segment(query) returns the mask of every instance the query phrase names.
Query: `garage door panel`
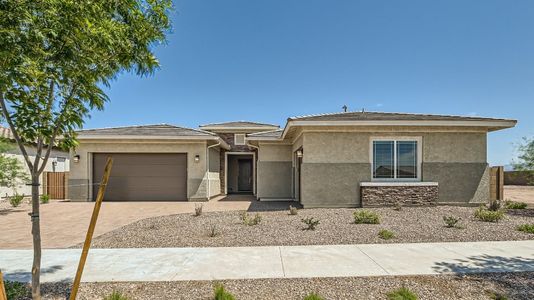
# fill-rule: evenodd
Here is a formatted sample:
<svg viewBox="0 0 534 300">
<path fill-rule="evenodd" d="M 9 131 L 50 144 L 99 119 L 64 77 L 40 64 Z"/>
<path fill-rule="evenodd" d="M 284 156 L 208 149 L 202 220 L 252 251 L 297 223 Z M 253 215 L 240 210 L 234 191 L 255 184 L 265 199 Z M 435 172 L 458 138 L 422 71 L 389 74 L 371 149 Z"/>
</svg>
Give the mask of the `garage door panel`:
<svg viewBox="0 0 534 300">
<path fill-rule="evenodd" d="M 142 153 L 93 153 L 93 182 L 99 182 L 103 174 L 103 170 L 108 156 L 113 157 L 113 165 L 105 196 L 105 200 L 117 201 L 166 201 L 187 200 L 187 154 L 183 153 Z M 98 186 L 95 186 L 94 193 L 95 198 Z"/>
</svg>

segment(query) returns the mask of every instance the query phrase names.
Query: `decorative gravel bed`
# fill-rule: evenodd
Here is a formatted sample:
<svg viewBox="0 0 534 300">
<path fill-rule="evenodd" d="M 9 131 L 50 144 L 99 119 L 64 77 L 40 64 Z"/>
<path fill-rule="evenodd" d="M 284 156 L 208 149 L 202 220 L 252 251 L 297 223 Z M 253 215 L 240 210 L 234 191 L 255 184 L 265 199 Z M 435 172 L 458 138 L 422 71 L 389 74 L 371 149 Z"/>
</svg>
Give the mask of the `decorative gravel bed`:
<svg viewBox="0 0 534 300">
<path fill-rule="evenodd" d="M 495 223 L 481 222 L 472 217 L 476 208 L 470 207 L 438 206 L 436 207 L 405 207 L 398 211 L 391 208 L 380 208 L 368 209 L 380 214 L 380 224 L 375 225 L 361 224 L 354 224 L 353 212 L 362 209 L 303 209 L 298 211 L 298 215 L 289 215 L 287 210 L 279 211 L 258 211 L 262 218 L 260 224 L 252 226 L 242 224 L 239 211 L 205 213 L 195 218 L 192 213 L 149 218 L 138 221 L 97 237 L 93 241 L 93 247 L 100 248 L 180 247 L 216 247 L 241 246 L 294 245 L 385 243 L 422 242 L 522 240 L 534 239 L 534 235 L 515 230 L 517 225 L 534 222 L 534 210 L 509 210 L 502 221 Z M 459 224 L 462 228 L 446 228 L 442 216 L 455 216 L 461 218 Z M 321 221 L 315 230 L 304 230 L 305 226 L 300 220 L 307 217 L 313 217 Z M 378 233 L 382 228 L 395 232 L 395 238 L 388 240 L 384 240 L 378 237 Z M 218 235 L 214 237 L 209 237 L 209 230 L 214 227 Z M 249 212 L 251 218 L 256 212 Z"/>
<path fill-rule="evenodd" d="M 496 299 L 490 297 L 496 293 L 506 296 L 510 299 L 525 300 L 534 298 L 534 273 L 493 273 L 489 274 L 473 274 L 461 277 L 450 275 L 395 277 L 362 277 L 340 278 L 284 279 L 268 279 L 220 281 L 238 300 L 259 299 L 279 300 L 303 299 L 309 292 L 316 292 L 328 300 L 349 299 L 385 299 L 388 292 L 404 286 L 416 293 L 421 300 L 462 299 Z M 177 282 L 132 282 L 110 283 L 82 283 L 77 299 L 101 299 L 114 291 L 120 291 L 132 299 L 185 299 L 190 300 L 201 299 L 205 300 L 212 299 L 213 295 L 212 289 L 215 282 L 209 281 L 181 281 Z M 70 285 L 63 283 L 44 284 L 42 290 L 45 299 L 64 299 Z"/>
</svg>

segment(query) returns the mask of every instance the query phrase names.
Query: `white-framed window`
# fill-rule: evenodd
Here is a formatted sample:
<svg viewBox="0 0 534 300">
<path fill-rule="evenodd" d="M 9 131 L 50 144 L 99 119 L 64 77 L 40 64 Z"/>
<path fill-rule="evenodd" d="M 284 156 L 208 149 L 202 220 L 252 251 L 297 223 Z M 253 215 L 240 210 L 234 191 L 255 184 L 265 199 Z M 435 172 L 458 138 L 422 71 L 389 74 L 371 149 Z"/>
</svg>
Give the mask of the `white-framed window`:
<svg viewBox="0 0 534 300">
<path fill-rule="evenodd" d="M 370 156 L 372 168 L 372 179 L 376 181 L 421 181 L 422 141 L 422 137 L 376 137 L 371 139 L 370 152 Z"/>
<path fill-rule="evenodd" d="M 234 134 L 234 144 L 237 145 L 245 145 L 245 134 Z"/>
</svg>

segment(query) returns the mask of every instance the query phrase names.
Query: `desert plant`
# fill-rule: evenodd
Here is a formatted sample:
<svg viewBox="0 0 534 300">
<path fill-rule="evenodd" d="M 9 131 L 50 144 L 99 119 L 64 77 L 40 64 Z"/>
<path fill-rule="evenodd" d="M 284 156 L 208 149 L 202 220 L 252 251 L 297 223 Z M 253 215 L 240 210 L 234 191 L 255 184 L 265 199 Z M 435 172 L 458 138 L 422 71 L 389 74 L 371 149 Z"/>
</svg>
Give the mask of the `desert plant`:
<svg viewBox="0 0 534 300">
<path fill-rule="evenodd" d="M 255 214 L 254 217 L 250 218 L 249 214 L 245 212 L 241 215 L 241 217 L 243 224 L 250 226 L 252 226 L 257 225 L 261 223 L 262 219 L 261 215 L 258 213 Z"/>
<path fill-rule="evenodd" d="M 129 300 L 129 298 L 122 293 L 118 291 L 113 291 L 111 294 L 103 298 L 103 300 Z"/>
<path fill-rule="evenodd" d="M 490 210 L 483 206 L 481 206 L 475 211 L 474 216 L 478 219 L 485 222 L 497 222 L 503 218 L 505 213 L 501 210 L 494 211 Z"/>
<path fill-rule="evenodd" d="M 357 224 L 379 224 L 380 222 L 379 215 L 376 213 L 372 211 L 366 210 L 361 210 L 353 213 L 354 217 L 354 223 Z"/>
<path fill-rule="evenodd" d="M 4 282 L 7 299 L 26 299 L 29 293 L 29 287 L 25 284 L 20 282 L 4 280 Z"/>
<path fill-rule="evenodd" d="M 297 208 L 290 205 L 289 208 L 289 214 L 292 215 L 296 215 L 298 214 L 298 210 Z"/>
<path fill-rule="evenodd" d="M 324 298 L 317 294 L 318 293 L 313 292 L 307 295 L 307 296 L 302 299 L 304 300 L 324 300 Z"/>
<path fill-rule="evenodd" d="M 445 222 L 445 226 L 448 228 L 458 228 L 458 223 L 461 219 L 460 217 L 452 216 L 443 216 L 443 221 Z"/>
<path fill-rule="evenodd" d="M 488 210 L 493 211 L 499 211 L 502 207 L 503 206 L 501 201 L 499 200 L 491 200 L 489 201 Z"/>
<path fill-rule="evenodd" d="M 394 238 L 395 236 L 394 232 L 391 231 L 386 229 L 383 229 L 379 231 L 378 236 L 383 239 L 386 240 L 388 240 Z"/>
<path fill-rule="evenodd" d="M 18 207 L 22 202 L 24 198 L 24 195 L 15 194 L 15 195 L 9 197 L 9 202 L 12 207 Z"/>
<path fill-rule="evenodd" d="M 302 222 L 307 225 L 306 230 L 315 230 L 318 225 L 320 224 L 320 220 L 316 219 L 312 217 L 309 217 L 301 219 Z"/>
<path fill-rule="evenodd" d="M 522 232 L 534 234 L 534 223 L 532 224 L 524 224 L 517 226 L 517 230 Z"/>
<path fill-rule="evenodd" d="M 211 237 L 215 237 L 219 235 L 220 233 L 219 229 L 218 228 L 217 224 L 213 223 L 210 223 L 208 229 L 208 236 Z"/>
<path fill-rule="evenodd" d="M 497 300 L 508 300 L 508 297 L 504 294 L 497 292 L 490 291 L 489 294 L 490 299 Z"/>
<path fill-rule="evenodd" d="M 508 200 L 506 201 L 505 202 L 505 207 L 508 209 L 523 209 L 527 208 L 527 203 L 521 202 L 519 202 Z"/>
<path fill-rule="evenodd" d="M 195 211 L 194 216 L 200 216 L 202 214 L 203 208 L 203 204 L 195 204 Z"/>
<path fill-rule="evenodd" d="M 44 194 L 40 196 L 40 200 L 42 204 L 46 204 L 49 203 L 50 197 L 48 194 Z"/>
<path fill-rule="evenodd" d="M 231 293 L 227 292 L 222 284 L 216 284 L 214 288 L 214 300 L 235 300 L 235 298 Z"/>
<path fill-rule="evenodd" d="M 409 289 L 405 287 L 400 288 L 390 292 L 387 294 L 388 300 L 417 300 L 418 296 L 413 292 Z"/>
</svg>

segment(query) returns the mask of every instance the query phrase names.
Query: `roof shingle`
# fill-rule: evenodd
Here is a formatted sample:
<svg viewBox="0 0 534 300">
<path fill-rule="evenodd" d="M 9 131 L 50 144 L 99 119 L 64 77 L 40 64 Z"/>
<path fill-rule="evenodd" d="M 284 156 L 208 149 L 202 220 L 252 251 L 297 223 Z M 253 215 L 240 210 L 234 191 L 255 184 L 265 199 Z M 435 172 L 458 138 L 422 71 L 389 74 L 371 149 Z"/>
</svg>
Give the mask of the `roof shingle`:
<svg viewBox="0 0 534 300">
<path fill-rule="evenodd" d="M 79 136 L 93 136 L 102 135 L 111 136 L 115 135 L 120 136 L 193 136 L 200 137 L 204 136 L 208 137 L 215 136 L 215 134 L 201 130 L 194 129 L 165 124 L 158 124 L 154 125 L 149 125 L 131 126 L 119 127 L 92 129 L 82 130 L 78 131 Z"/>
<path fill-rule="evenodd" d="M 421 114 L 407 113 L 372 112 L 342 112 L 340 113 L 329 113 L 313 115 L 292 117 L 288 118 L 289 121 L 293 120 L 297 121 L 354 121 L 363 120 L 386 121 L 419 121 L 423 120 L 442 121 L 488 121 L 492 120 L 505 121 L 511 121 L 513 120 L 480 117 L 466 116 L 444 115 Z"/>
</svg>

